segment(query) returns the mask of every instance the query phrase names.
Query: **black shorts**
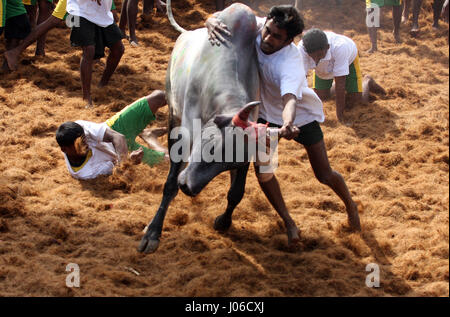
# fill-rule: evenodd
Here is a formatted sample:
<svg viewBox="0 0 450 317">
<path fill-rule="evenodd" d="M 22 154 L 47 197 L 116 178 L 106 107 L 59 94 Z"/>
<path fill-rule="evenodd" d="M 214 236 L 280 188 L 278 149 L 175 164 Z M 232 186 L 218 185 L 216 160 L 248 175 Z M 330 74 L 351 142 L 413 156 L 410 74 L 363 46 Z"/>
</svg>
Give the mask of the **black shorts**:
<svg viewBox="0 0 450 317">
<path fill-rule="evenodd" d="M 94 45 L 95 47 L 95 53 L 94 60 L 105 56 L 104 51 L 105 47 L 111 48 L 115 44 L 123 39 L 123 35 L 118 26 L 114 23 L 106 27 L 101 27 L 97 25 L 82 17 L 71 17 L 75 21 L 79 19 L 79 26 L 73 26 L 70 37 L 71 45 L 76 47 L 80 46 L 82 47 Z"/>
<path fill-rule="evenodd" d="M 5 23 L 5 38 L 8 39 L 18 39 L 22 40 L 22 39 L 26 38 L 31 31 L 31 27 L 28 18 L 26 14 L 22 14 L 22 15 L 15 16 L 7 19 Z"/>
<path fill-rule="evenodd" d="M 2 35 L 3 31 L 4 28 L 2 27 L 0 27 L 0 37 Z"/>
<path fill-rule="evenodd" d="M 297 142 L 305 146 L 313 145 L 324 139 L 323 138 L 323 133 L 321 129 L 320 124 L 316 121 L 307 124 L 299 127 L 300 131 L 299 135 L 293 139 Z M 281 128 L 281 126 L 269 122 L 269 127 L 274 127 Z M 268 122 L 260 117 L 257 122 L 264 124 Z"/>
</svg>

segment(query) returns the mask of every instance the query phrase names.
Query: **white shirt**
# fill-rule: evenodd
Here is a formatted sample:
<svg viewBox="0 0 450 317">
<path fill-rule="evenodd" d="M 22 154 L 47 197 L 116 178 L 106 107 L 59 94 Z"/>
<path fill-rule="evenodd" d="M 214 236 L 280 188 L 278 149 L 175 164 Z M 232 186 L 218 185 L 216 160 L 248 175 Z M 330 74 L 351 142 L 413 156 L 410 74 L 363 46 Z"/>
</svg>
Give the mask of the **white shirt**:
<svg viewBox="0 0 450 317">
<path fill-rule="evenodd" d="M 106 27 L 114 23 L 114 19 L 111 10 L 112 0 L 101 0 L 101 5 L 98 5 L 97 1 L 93 0 L 67 0 L 67 6 L 66 10 L 69 14 L 82 17 L 97 25 L 101 27 Z"/>
<path fill-rule="evenodd" d="M 115 163 L 117 159 L 117 154 L 112 143 L 102 141 L 107 127 L 106 123 L 102 123 L 100 124 L 87 121 L 79 120 L 75 122 L 82 126 L 85 133 L 87 143 L 92 155 L 88 157 L 81 167 L 75 168 L 71 166 L 66 154 L 63 153 L 68 170 L 73 177 L 79 179 L 92 179 L 97 177 L 100 175 L 111 175 Z M 77 171 L 73 170 L 75 169 L 80 169 Z"/>
<path fill-rule="evenodd" d="M 353 40 L 343 35 L 340 35 L 330 31 L 325 31 L 330 47 L 327 52 L 326 56 L 322 59 L 321 59 L 317 65 L 311 57 L 307 53 L 303 45 L 303 41 L 300 41 L 297 46 L 303 57 L 305 70 L 306 74 L 311 69 L 315 69 L 317 76 L 322 79 L 333 79 L 334 77 L 345 76 L 349 75 L 349 65 L 351 65 L 357 56 L 358 52 L 357 47 Z"/>
<path fill-rule="evenodd" d="M 302 126 L 314 121 L 323 122 L 325 118 L 323 111 L 323 104 L 315 92 L 307 86 L 307 82 L 306 75 L 304 70 L 302 57 L 296 46 L 293 43 L 272 54 L 268 55 L 262 52 L 260 47 L 261 39 L 261 31 L 255 41 L 261 84 L 261 104 L 259 112 L 259 117 L 267 121 L 281 126 L 283 123 L 282 115 L 284 108 L 282 97 L 289 93 L 297 96 L 296 116 L 294 122 L 294 126 Z M 266 18 L 257 18 L 258 28 L 261 30 Z"/>
</svg>

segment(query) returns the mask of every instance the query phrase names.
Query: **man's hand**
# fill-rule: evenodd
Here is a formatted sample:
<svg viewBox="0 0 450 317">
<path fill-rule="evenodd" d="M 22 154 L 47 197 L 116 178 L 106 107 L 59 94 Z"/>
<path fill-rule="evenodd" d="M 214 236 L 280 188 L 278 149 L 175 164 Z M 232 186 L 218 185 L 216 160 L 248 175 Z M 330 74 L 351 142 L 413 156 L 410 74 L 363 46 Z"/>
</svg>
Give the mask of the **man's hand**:
<svg viewBox="0 0 450 317">
<path fill-rule="evenodd" d="M 231 36 L 231 34 L 226 25 L 214 17 L 211 17 L 206 20 L 205 25 L 208 31 L 209 40 L 211 44 L 211 45 L 215 45 L 220 46 L 221 43 L 225 43 L 226 41 L 223 35 L 230 36 Z"/>
<path fill-rule="evenodd" d="M 129 158 L 132 163 L 136 165 L 140 164 L 141 163 L 143 158 L 144 152 L 142 147 L 138 148 L 140 149 L 134 151 L 130 153 Z"/>
<path fill-rule="evenodd" d="M 290 140 L 298 136 L 299 132 L 300 132 L 299 128 L 295 126 L 290 122 L 291 123 L 285 123 L 280 130 L 280 137 L 284 137 L 286 139 Z"/>
</svg>

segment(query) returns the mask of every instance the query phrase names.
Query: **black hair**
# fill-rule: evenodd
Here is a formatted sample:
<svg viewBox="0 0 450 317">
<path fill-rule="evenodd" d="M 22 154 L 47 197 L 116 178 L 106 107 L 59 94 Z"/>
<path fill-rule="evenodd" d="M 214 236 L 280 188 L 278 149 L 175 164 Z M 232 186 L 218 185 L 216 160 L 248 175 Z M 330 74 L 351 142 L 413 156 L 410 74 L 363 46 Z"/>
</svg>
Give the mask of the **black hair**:
<svg viewBox="0 0 450 317">
<path fill-rule="evenodd" d="M 56 140 L 60 147 L 61 146 L 68 146 L 73 145 L 75 140 L 79 137 L 84 135 L 84 131 L 81 125 L 71 121 L 69 121 L 64 123 L 59 126 L 56 132 Z"/>
<path fill-rule="evenodd" d="M 326 35 L 322 30 L 315 28 L 309 30 L 302 36 L 303 45 L 307 53 L 313 53 L 320 50 L 328 49 L 328 44 L 329 46 L 328 40 Z"/>
<path fill-rule="evenodd" d="M 296 36 L 302 33 L 304 29 L 304 23 L 298 11 L 294 6 L 290 5 L 280 5 L 278 6 L 273 6 L 270 10 L 269 14 L 267 16 L 267 20 L 273 19 L 278 28 L 285 29 L 287 33 L 288 39 L 292 39 Z"/>
</svg>

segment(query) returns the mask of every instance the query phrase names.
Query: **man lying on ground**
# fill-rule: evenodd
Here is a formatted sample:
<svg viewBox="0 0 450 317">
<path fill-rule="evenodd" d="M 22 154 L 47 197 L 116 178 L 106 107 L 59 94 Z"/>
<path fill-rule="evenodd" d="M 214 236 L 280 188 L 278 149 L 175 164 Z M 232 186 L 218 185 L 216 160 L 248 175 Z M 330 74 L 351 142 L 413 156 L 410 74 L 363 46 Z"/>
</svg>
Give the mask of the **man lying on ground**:
<svg viewBox="0 0 450 317">
<path fill-rule="evenodd" d="M 79 120 L 74 122 L 70 121 L 63 123 L 56 132 L 56 140 L 63 153 L 68 170 L 73 177 L 79 179 L 92 179 L 102 175 L 108 175 L 112 173 L 114 165 L 129 158 L 136 165 L 142 161 L 151 166 L 169 158 L 167 149 L 160 145 L 157 141 L 157 137 L 167 132 L 165 128 L 152 130 L 144 128 L 155 119 L 155 114 L 158 109 L 166 105 L 165 92 L 157 90 L 149 95 L 138 100 L 123 109 L 105 122 L 101 123 Z M 141 146 L 134 139 L 139 135 L 152 149 Z"/>
</svg>

